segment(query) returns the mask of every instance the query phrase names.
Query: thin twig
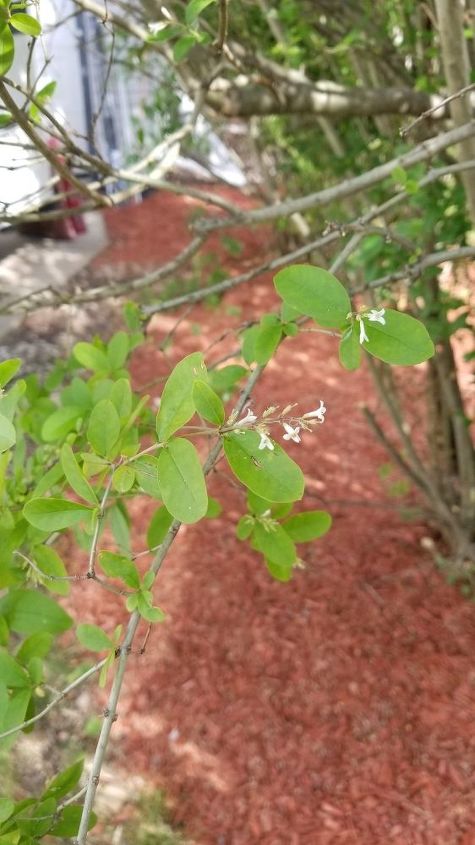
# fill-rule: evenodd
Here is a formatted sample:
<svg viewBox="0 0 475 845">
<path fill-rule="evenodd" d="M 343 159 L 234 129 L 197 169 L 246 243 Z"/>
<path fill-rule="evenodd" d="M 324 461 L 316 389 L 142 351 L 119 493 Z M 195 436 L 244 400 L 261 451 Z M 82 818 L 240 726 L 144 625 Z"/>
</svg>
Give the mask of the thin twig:
<svg viewBox="0 0 475 845">
<path fill-rule="evenodd" d="M 425 111 L 406 127 L 401 129 L 400 132 L 401 137 L 405 137 L 410 132 L 421 122 L 436 112 L 443 108 L 452 101 L 461 97 L 475 89 L 475 83 L 468 84 L 456 92 L 442 99 L 433 106 Z"/>
</svg>

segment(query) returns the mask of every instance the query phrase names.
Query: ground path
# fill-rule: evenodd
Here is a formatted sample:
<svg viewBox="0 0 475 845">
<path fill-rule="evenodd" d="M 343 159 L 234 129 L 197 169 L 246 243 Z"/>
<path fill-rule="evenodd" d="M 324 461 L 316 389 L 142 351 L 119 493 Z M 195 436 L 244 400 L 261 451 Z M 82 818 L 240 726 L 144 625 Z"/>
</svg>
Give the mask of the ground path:
<svg viewBox="0 0 475 845">
<path fill-rule="evenodd" d="M 473 778 L 475 759 L 475 614 L 473 606 L 442 581 L 420 543 L 428 529 L 421 523 L 401 520 L 377 473 L 388 457 L 372 441 L 359 404 L 373 396 L 369 373 L 347 374 L 338 366 L 333 339 L 307 334 L 284 344 L 256 390 L 255 409 L 299 400 L 303 409 L 314 408 L 322 397 L 328 407 L 327 422 L 289 451 L 301 460 L 308 483 L 303 508 L 330 508 L 335 526 L 328 536 L 306 548 L 305 566 L 287 586 L 271 580 L 256 554 L 235 538 L 234 526 L 243 509 L 242 495 L 219 473 L 211 478 L 211 492 L 226 505 L 226 517 L 183 529 L 158 580 L 155 597 L 167 613 L 167 621 L 153 631 L 145 656 L 132 658 L 115 732 L 117 759 L 133 773 L 144 772 L 165 789 L 173 803 L 175 816 L 199 845 L 475 845 L 475 796 Z M 169 313 L 152 320 L 149 342 L 135 356 L 133 371 L 137 386 L 157 378 L 184 353 L 205 348 L 223 329 L 272 306 L 271 279 L 261 279 L 226 296 L 219 310 L 199 305 L 181 322 L 166 361 L 158 346 L 177 318 Z M 159 193 L 138 209 L 121 210 L 110 224 L 113 242 L 95 265 L 142 260 L 145 268 L 186 242 L 186 200 Z M 89 587 L 79 598 L 82 621 L 95 621 L 109 629 L 122 614 L 115 597 Z M 139 501 L 133 507 L 136 549 L 142 548 L 153 505 Z M 239 268 L 246 267 L 252 252 L 262 255 L 262 232 L 249 233 Z M 416 388 L 417 372 L 406 372 L 408 391 Z M 209 357 L 218 358 L 222 347 L 215 347 Z"/>
</svg>

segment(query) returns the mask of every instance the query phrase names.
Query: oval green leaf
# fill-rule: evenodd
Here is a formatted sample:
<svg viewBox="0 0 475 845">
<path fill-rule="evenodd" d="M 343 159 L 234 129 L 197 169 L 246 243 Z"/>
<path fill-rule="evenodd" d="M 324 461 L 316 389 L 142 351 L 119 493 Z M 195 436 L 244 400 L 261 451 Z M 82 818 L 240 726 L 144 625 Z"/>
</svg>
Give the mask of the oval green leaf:
<svg viewBox="0 0 475 845">
<path fill-rule="evenodd" d="M 74 502 L 68 500 L 55 498 L 36 498 L 27 502 L 23 509 L 23 514 L 28 522 L 36 528 L 46 532 L 58 531 L 76 524 L 82 521 L 91 514 L 92 509 Z"/>
<path fill-rule="evenodd" d="M 119 417 L 114 404 L 108 399 L 101 399 L 95 406 L 92 411 L 89 422 L 87 433 L 87 438 L 89 443 L 95 452 L 101 456 L 107 457 L 114 447 L 118 439 L 121 427 Z"/>
<path fill-rule="evenodd" d="M 30 15 L 23 13 L 16 13 L 10 17 L 10 22 L 13 27 L 24 34 L 35 37 L 39 36 L 41 33 L 41 26 L 38 20 Z"/>
<path fill-rule="evenodd" d="M 283 566 L 292 566 L 297 557 L 296 546 L 284 529 L 277 522 L 268 526 L 256 521 L 252 537 L 252 543 L 255 549 L 263 553 L 266 558 L 276 564 Z"/>
<path fill-rule="evenodd" d="M 283 523 L 283 528 L 293 541 L 299 543 L 311 541 L 320 537 L 327 533 L 331 526 L 332 522 L 332 517 L 327 511 L 309 511 L 303 513 L 295 514 Z"/>
<path fill-rule="evenodd" d="M 361 360 L 361 345 L 359 342 L 359 329 L 355 324 L 346 330 L 339 344 L 339 356 L 340 362 L 344 368 L 350 371 L 354 371 L 360 366 Z"/>
<path fill-rule="evenodd" d="M 80 468 L 75 455 L 70 445 L 66 443 L 61 447 L 61 465 L 66 479 L 73 490 L 84 500 L 95 506 L 99 504 L 95 493 L 91 486 L 83 474 Z"/>
<path fill-rule="evenodd" d="M 311 317 L 319 324 L 325 327 L 338 327 L 345 322 L 346 317 L 351 310 L 351 304 L 347 291 L 337 278 L 326 270 L 309 265 L 291 265 L 278 272 L 274 278 L 274 283 L 277 291 L 286 304 L 291 306 L 303 314 Z"/>
<path fill-rule="evenodd" d="M 162 394 L 160 406 L 156 420 L 157 435 L 160 442 L 166 442 L 175 432 L 189 421 L 195 412 L 195 407 L 192 394 L 194 382 L 198 379 L 203 381 L 207 379 L 207 373 L 202 353 L 197 352 L 187 356 L 175 366 L 166 383 Z"/>
<path fill-rule="evenodd" d="M 304 489 L 304 478 L 301 469 L 285 452 L 279 445 L 275 444 L 273 452 L 268 449 L 259 450 L 260 438 L 259 434 L 254 431 L 241 432 L 233 432 L 224 438 L 224 449 L 230 467 L 239 480 L 247 487 L 266 501 L 287 503 L 302 499 Z"/>
<path fill-rule="evenodd" d="M 114 647 L 113 642 L 103 630 L 97 626 L 85 623 L 77 626 L 76 633 L 79 642 L 86 648 L 90 650 L 99 652 L 103 651 L 107 651 Z"/>
<path fill-rule="evenodd" d="M 363 344 L 363 348 L 373 356 L 389 364 L 407 366 L 422 363 L 434 355 L 434 345 L 424 324 L 410 315 L 393 310 L 385 309 L 384 317 L 385 325 L 365 319 L 364 323 L 368 341 Z"/>
<path fill-rule="evenodd" d="M 4 416 L 0 414 L 0 452 L 4 452 L 11 448 L 16 443 L 16 433 L 13 424 Z"/>
<path fill-rule="evenodd" d="M 208 384 L 198 379 L 193 386 L 193 391 L 192 395 L 195 407 L 197 412 L 202 418 L 215 425 L 220 426 L 224 423 L 225 417 L 225 412 L 223 404 L 220 398 Z"/>
<path fill-rule="evenodd" d="M 5 76 L 11 68 L 14 58 L 14 38 L 9 26 L 7 25 L 0 28 L 0 77 Z"/>
<path fill-rule="evenodd" d="M 177 519 L 184 523 L 189 524 L 196 522 L 205 516 L 208 508 L 208 499 L 204 475 L 196 448 L 188 440 L 181 438 L 175 438 L 160 453 L 158 460 L 160 486 L 163 502 L 170 513 Z"/>
</svg>

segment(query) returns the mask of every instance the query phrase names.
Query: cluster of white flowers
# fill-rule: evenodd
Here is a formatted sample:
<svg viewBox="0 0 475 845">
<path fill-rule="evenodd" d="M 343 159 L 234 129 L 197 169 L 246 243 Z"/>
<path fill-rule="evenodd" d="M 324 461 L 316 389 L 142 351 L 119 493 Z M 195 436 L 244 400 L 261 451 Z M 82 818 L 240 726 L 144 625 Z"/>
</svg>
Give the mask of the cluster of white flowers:
<svg viewBox="0 0 475 845">
<path fill-rule="evenodd" d="M 292 417 L 290 422 L 284 421 L 282 418 L 292 406 L 285 408 L 278 419 L 274 421 L 281 424 L 284 430 L 283 439 L 287 441 L 291 440 L 297 443 L 301 443 L 301 435 L 300 433 L 302 429 L 311 430 L 311 426 L 315 424 L 322 424 L 325 420 L 326 407 L 321 399 L 319 407 L 302 415 L 301 417 Z M 249 408 L 243 418 L 234 423 L 234 428 L 240 430 L 253 426 L 260 437 L 259 450 L 267 449 L 274 451 L 274 444 L 269 435 L 268 423 L 271 422 L 268 418 L 277 408 L 273 407 L 268 409 L 263 413 L 263 418 L 267 418 L 265 423 L 261 422 L 254 425 L 259 419 Z"/>
<path fill-rule="evenodd" d="M 359 340 L 360 344 L 369 341 L 365 328 L 364 321 L 366 319 L 371 322 L 378 322 L 384 326 L 386 321 L 384 316 L 385 312 L 384 308 L 380 309 L 372 309 L 369 311 L 361 314 L 357 314 L 356 318 L 359 323 L 360 331 L 360 335 Z"/>
</svg>

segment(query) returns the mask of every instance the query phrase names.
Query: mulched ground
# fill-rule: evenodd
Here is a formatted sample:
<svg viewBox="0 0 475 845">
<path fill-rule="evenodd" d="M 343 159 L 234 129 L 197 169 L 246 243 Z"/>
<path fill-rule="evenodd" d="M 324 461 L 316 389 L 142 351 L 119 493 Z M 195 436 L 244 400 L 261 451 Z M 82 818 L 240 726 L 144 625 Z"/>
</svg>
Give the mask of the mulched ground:
<svg viewBox="0 0 475 845">
<path fill-rule="evenodd" d="M 182 529 L 154 590 L 168 620 L 154 630 L 143 657 L 132 655 L 115 731 L 115 758 L 133 774 L 143 773 L 166 790 L 176 818 L 197 845 L 467 845 L 475 844 L 475 797 L 473 781 L 475 762 L 475 617 L 473 605 L 441 580 L 424 546 L 429 531 L 422 523 L 402 519 L 377 472 L 389 459 L 373 441 L 359 409 L 362 401 L 377 406 L 368 372 L 348 374 L 340 370 L 333 339 L 308 333 L 283 345 L 257 389 L 254 408 L 297 401 L 304 410 L 316 407 L 321 397 L 328 407 L 327 422 L 288 450 L 302 463 L 308 484 L 302 509 L 329 507 L 335 522 L 330 535 L 302 549 L 306 566 L 286 585 L 271 581 L 257 555 L 234 537 L 235 522 L 243 511 L 243 496 L 221 472 L 211 478 L 211 491 L 225 506 L 225 517 Z M 166 359 L 157 347 L 176 322 L 176 315 L 166 314 L 151 321 L 149 343 L 136 354 L 132 371 L 137 386 L 162 376 L 185 352 L 205 348 L 227 327 L 273 306 L 270 278 L 262 278 L 227 295 L 218 311 L 201 305 L 185 316 Z M 195 204 L 171 195 L 157 193 L 142 206 L 107 214 L 113 243 L 94 265 L 141 261 L 145 267 L 164 260 L 186 242 L 186 219 Z M 94 621 L 110 629 L 124 614 L 116 597 L 89 586 L 74 593 L 80 621 Z M 154 504 L 144 500 L 133 503 L 135 549 L 141 549 Z M 235 269 L 266 250 L 268 237 L 264 231 L 239 234 L 246 247 Z M 418 396 L 418 370 L 403 371 L 407 390 Z M 219 358 L 231 340 L 210 349 L 208 360 Z"/>
</svg>

